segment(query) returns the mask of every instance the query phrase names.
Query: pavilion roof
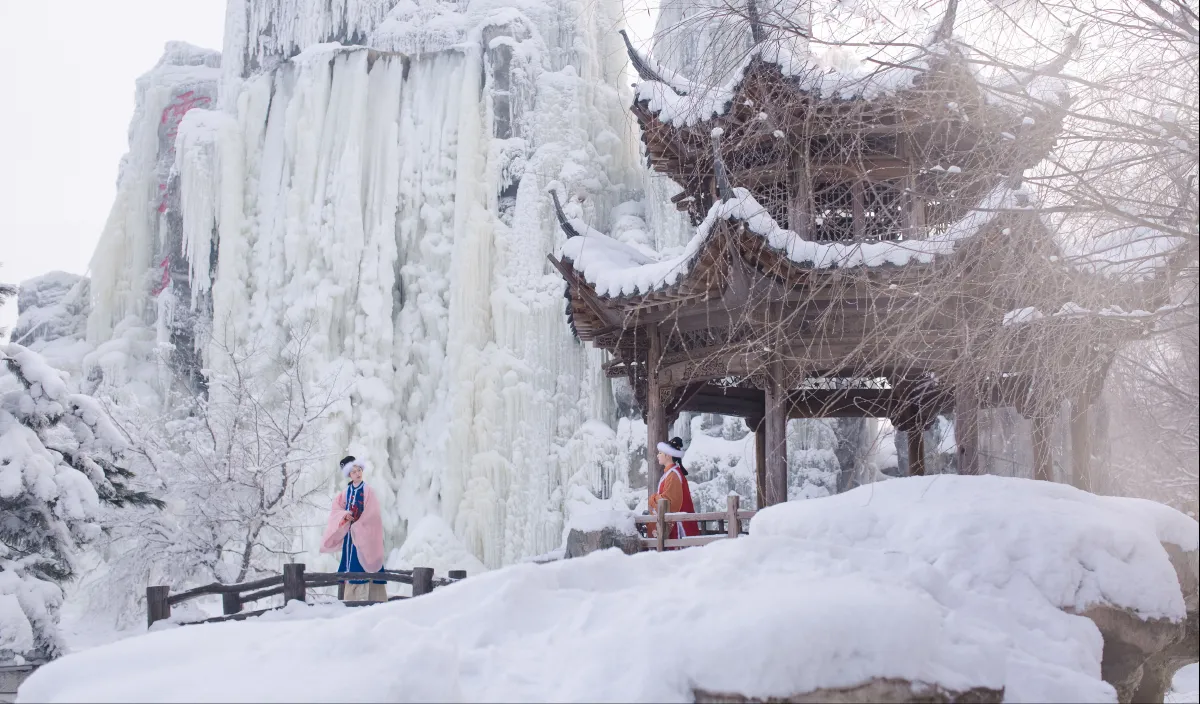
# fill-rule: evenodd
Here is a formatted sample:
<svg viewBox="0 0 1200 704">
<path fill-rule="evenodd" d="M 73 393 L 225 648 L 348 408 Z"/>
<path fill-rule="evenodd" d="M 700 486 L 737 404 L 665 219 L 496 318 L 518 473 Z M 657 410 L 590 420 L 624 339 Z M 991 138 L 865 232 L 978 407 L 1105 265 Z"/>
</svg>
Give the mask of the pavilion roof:
<svg viewBox="0 0 1200 704">
<path fill-rule="evenodd" d="M 814 242 L 779 226 L 746 189 L 733 188 L 733 198 L 715 203 L 680 254 L 660 260 L 654 260 L 635 249 L 588 227 L 581 220 L 569 220 L 570 225 L 580 236 L 570 237 L 559 250 L 559 260 L 571 267 L 600 299 L 640 299 L 650 294 L 682 289 L 702 275 L 703 263 L 716 261 L 711 249 L 719 244 L 718 233 L 729 231 L 728 225 L 742 224 L 744 233 L 760 239 L 765 247 L 791 266 L 803 269 L 826 269 L 895 267 L 931 263 L 935 257 L 953 253 L 958 242 L 971 237 L 1004 213 L 1031 212 L 1028 193 L 1022 189 L 999 186 L 963 217 L 927 239 L 877 242 Z"/>
<path fill-rule="evenodd" d="M 920 43 L 893 47 L 889 53 L 855 58 L 838 45 L 826 46 L 814 43 L 799 34 L 771 31 L 743 55 L 721 84 L 709 84 L 693 80 L 667 69 L 647 53 L 636 50 L 626 39 L 627 50 L 642 80 L 635 85 L 636 99 L 661 121 L 676 127 L 689 127 L 726 116 L 752 75 L 764 67 L 775 67 L 796 93 L 826 103 L 906 101 L 906 94 L 921 90 L 932 82 L 963 91 L 966 100 L 982 95 L 984 106 L 1015 114 L 1018 121 L 1032 114 L 1043 113 L 1069 100 L 1066 82 L 1051 75 L 1046 66 L 995 70 L 994 62 L 973 55 L 970 48 L 949 36 L 950 27 L 944 27 Z M 947 105 L 930 106 L 943 111 Z"/>
</svg>

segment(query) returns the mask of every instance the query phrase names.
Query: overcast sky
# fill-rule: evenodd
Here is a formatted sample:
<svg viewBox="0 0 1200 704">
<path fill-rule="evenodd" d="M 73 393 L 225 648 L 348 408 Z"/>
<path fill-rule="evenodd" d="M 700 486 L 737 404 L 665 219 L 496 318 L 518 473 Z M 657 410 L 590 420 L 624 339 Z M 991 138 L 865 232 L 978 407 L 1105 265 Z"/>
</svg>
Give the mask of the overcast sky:
<svg viewBox="0 0 1200 704">
<path fill-rule="evenodd" d="M 134 109 L 134 80 L 155 64 L 168 40 L 182 40 L 207 48 L 221 49 L 226 0 L 0 0 L 0 197 L 0 281 L 17 283 L 55 269 L 84 275 L 112 203 L 119 159 L 127 151 L 127 129 Z M 652 19 L 647 0 L 626 0 L 627 15 L 633 35 L 649 34 Z M 0 310 L 0 328 L 10 327 L 16 320 L 15 300 Z"/>
<path fill-rule="evenodd" d="M 0 280 L 15 283 L 56 269 L 84 275 L 114 197 L 118 161 L 127 149 L 127 130 L 134 106 L 134 80 L 155 65 L 167 40 L 180 40 L 220 50 L 224 19 L 224 0 L 0 0 L 0 168 Z M 0 327 L 8 327 L 15 319 L 15 302 L 0 312 Z"/>
</svg>

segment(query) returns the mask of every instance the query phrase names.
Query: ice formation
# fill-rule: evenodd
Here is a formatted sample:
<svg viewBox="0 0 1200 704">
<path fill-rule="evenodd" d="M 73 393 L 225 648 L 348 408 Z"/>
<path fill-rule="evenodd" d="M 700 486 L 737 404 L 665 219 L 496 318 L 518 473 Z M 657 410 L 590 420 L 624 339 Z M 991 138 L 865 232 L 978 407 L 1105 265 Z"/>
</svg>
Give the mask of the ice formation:
<svg viewBox="0 0 1200 704">
<path fill-rule="evenodd" d="M 743 218 L 775 245 L 818 266 L 923 259 L 953 248 L 951 236 L 916 251 L 808 247 L 761 215 L 747 195 L 713 213 L 699 235 L 669 201 L 680 186 L 640 167 L 638 142 L 627 108 L 634 99 L 620 34 L 624 8 L 615 0 L 583 4 L 549 0 L 461 0 L 450 2 L 399 0 L 228 0 L 225 44 L 221 54 L 176 43 L 138 84 L 137 103 L 115 203 L 92 262 L 87 353 L 80 371 L 119 398 L 152 399 L 173 379 L 204 391 L 205 377 L 227 372 L 215 348 L 252 358 L 255 372 L 269 379 L 283 350 L 302 338 L 311 388 L 339 393 L 324 431 L 324 458 L 310 477 L 314 485 L 334 489 L 336 459 L 349 451 L 376 466 L 388 546 L 402 562 L 440 547 L 463 565 L 495 567 L 556 548 L 582 491 L 616 507 L 633 507 L 645 432 L 623 389 L 603 377 L 600 352 L 577 343 L 563 319 L 562 282 L 545 258 L 564 244 L 546 192 L 553 189 L 588 243 L 617 290 L 656 285 L 679 274 L 716 218 Z M 663 75 L 675 76 L 722 31 L 716 26 L 661 54 Z M 829 55 L 819 61 L 853 74 L 858 59 Z M 311 533 L 295 547 L 319 566 Z M 680 19 L 664 8 L 660 28 Z"/>
<path fill-rule="evenodd" d="M 222 55 L 173 44 L 161 63 L 142 79 L 119 194 L 95 258 L 89 342 L 106 352 L 104 375 L 132 377 L 124 350 L 155 344 L 178 361 L 199 345 L 192 367 L 221 375 L 220 355 L 206 354 L 205 343 L 262 356 L 261 374 L 271 372 L 271 358 L 299 335 L 307 340 L 312 385 L 344 390 L 326 427 L 327 465 L 349 451 L 380 467 L 373 479 L 383 501 L 389 550 L 399 548 L 423 518 L 443 521 L 471 555 L 492 567 L 551 550 L 561 543 L 565 504 L 574 486 L 604 497 L 629 476 L 610 385 L 599 369 L 600 353 L 575 342 L 563 318 L 562 284 L 545 259 L 562 240 L 545 192 L 554 188 L 573 215 L 648 252 L 677 242 L 654 239 L 683 231 L 682 217 L 656 196 L 643 208 L 644 182 L 627 107 L 632 101 L 619 34 L 620 3 L 495 2 L 423 3 L 389 0 L 323 3 L 298 0 L 230 1 Z M 415 530 L 414 540 L 444 541 L 445 530 Z M 312 476 L 332 489 L 336 472 Z M 405 555 L 423 555 L 420 545 L 407 545 Z M 657 178 L 649 190 L 670 189 Z"/>
</svg>

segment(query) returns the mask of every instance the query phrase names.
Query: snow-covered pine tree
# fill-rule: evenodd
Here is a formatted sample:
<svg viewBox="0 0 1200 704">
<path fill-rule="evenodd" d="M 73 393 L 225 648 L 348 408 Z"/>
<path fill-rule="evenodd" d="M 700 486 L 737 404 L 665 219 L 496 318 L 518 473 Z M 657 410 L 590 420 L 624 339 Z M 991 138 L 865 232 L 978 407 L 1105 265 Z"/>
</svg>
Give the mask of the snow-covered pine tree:
<svg viewBox="0 0 1200 704">
<path fill-rule="evenodd" d="M 69 392 L 65 373 L 55 370 L 37 354 L 17 344 L 0 345 L 0 663 L 20 659 L 42 660 L 55 657 L 62 651 L 56 624 L 62 600 L 62 585 L 74 577 L 73 555 L 79 546 L 95 540 L 100 534 L 103 506 L 161 505 L 155 498 L 128 486 L 133 475 L 117 463 L 125 443 L 94 398 Z"/>
</svg>

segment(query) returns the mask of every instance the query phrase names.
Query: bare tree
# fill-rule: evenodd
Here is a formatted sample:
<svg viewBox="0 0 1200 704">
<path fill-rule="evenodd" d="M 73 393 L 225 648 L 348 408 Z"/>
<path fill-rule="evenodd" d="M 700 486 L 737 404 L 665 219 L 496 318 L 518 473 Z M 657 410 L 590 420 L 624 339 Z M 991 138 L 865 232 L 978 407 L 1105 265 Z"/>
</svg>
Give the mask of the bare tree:
<svg viewBox="0 0 1200 704">
<path fill-rule="evenodd" d="M 322 456 L 322 423 L 344 391 L 333 377 L 313 384 L 306 362 L 311 330 L 306 326 L 294 334 L 280 355 L 269 359 L 258 349 L 238 353 L 215 343 L 209 346 L 210 355 L 218 355 L 224 374 L 208 379 L 208 398 L 196 398 L 182 391 L 163 415 L 151 417 L 114 409 L 114 415 L 134 450 L 157 477 L 169 508 L 160 514 L 145 512 L 111 527 L 102 599 L 126 621 L 134 614 L 138 590 L 129 585 L 161 582 L 175 585 L 212 581 L 237 582 L 274 569 L 299 553 L 299 535 L 305 514 L 317 507 L 318 484 L 310 480 L 317 465 L 329 458 Z"/>
</svg>

